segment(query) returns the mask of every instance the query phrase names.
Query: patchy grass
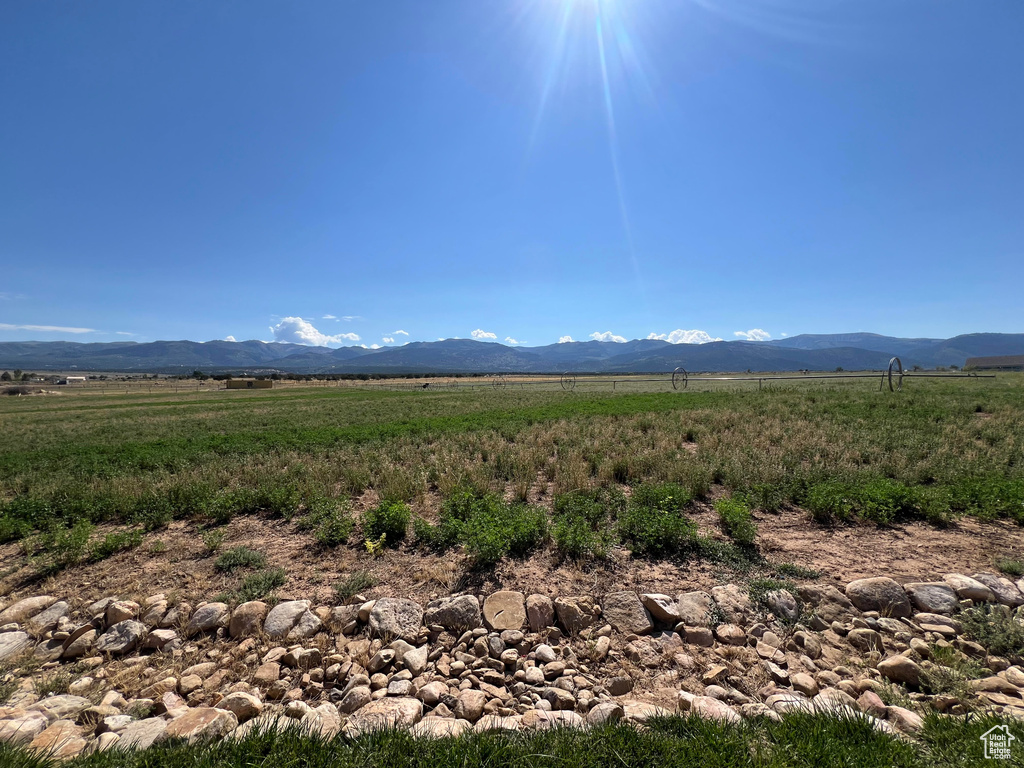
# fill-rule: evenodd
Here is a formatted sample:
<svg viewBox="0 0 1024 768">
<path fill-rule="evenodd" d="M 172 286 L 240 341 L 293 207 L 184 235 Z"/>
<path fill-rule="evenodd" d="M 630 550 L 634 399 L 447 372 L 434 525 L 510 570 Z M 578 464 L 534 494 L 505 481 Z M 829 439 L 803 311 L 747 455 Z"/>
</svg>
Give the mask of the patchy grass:
<svg viewBox="0 0 1024 768">
<path fill-rule="evenodd" d="M 364 571 L 359 571 L 352 574 L 342 581 L 335 584 L 333 588 L 336 596 L 343 604 L 356 595 L 376 585 L 376 581 L 371 575 Z"/>
<path fill-rule="evenodd" d="M 261 568 L 266 565 L 266 555 L 260 552 L 245 546 L 237 546 L 223 553 L 216 561 L 214 566 L 216 570 L 230 573 L 239 568 L 254 569 Z"/>
<path fill-rule="evenodd" d="M 256 731 L 242 739 L 187 744 L 174 739 L 141 751 L 110 750 L 60 763 L 73 768 L 227 768 L 231 766 L 300 765 L 310 768 L 360 768 L 367 765 L 420 768 L 454 765 L 496 768 L 603 768 L 607 766 L 679 768 L 701 765 L 706 768 L 857 768 L 927 768 L 978 767 L 986 765 L 979 737 L 988 729 L 1005 723 L 1018 740 L 1024 737 L 1022 724 L 989 716 L 958 718 L 928 715 L 919 740 L 910 741 L 883 734 L 863 718 L 792 714 L 774 722 L 763 718 L 734 726 L 695 717 L 674 717 L 651 720 L 644 731 L 619 724 L 584 730 L 560 729 L 513 734 L 500 732 L 468 733 L 458 738 L 414 739 L 405 731 L 383 731 L 350 739 L 309 734 L 297 729 Z M 0 743 L 0 763 L 11 768 L 53 768 L 57 762 L 21 748 Z"/>
<path fill-rule="evenodd" d="M 986 604 L 970 608 L 960 613 L 958 617 L 968 637 L 978 642 L 995 655 L 1020 658 L 1024 656 L 1024 625 L 1015 619 L 1013 614 L 1006 606 Z"/>
</svg>

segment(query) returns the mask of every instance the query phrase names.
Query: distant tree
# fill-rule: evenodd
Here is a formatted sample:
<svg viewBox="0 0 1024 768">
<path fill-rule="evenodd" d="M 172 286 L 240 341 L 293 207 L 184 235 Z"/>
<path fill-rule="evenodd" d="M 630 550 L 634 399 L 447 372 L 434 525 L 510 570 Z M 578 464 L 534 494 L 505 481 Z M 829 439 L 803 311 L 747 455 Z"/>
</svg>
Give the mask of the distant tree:
<svg viewBox="0 0 1024 768">
<path fill-rule="evenodd" d="M 30 380 L 35 377 L 35 373 L 25 372 L 21 375 L 21 380 L 26 382 Z"/>
<path fill-rule="evenodd" d="M 0 376 L 0 381 L 8 382 L 12 380 L 12 376 L 10 372 L 4 371 Z"/>
<path fill-rule="evenodd" d="M 959 366 L 955 365 L 951 365 L 950 368 L 955 371 L 955 370 L 959 370 Z"/>
<path fill-rule="evenodd" d="M 844 368 L 841 366 L 837 366 L 835 370 L 835 372 L 839 373 L 840 372 L 844 372 Z"/>
<path fill-rule="evenodd" d="M 23 371 L 20 369 L 14 369 L 13 376 L 13 380 L 17 381 L 21 381 Z"/>
</svg>

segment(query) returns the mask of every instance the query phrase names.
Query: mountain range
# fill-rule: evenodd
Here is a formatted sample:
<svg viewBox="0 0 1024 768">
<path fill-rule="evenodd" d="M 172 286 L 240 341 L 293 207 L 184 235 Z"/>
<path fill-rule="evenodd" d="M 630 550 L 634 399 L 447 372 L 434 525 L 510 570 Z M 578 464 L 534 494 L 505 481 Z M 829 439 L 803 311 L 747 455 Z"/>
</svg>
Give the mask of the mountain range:
<svg viewBox="0 0 1024 768">
<path fill-rule="evenodd" d="M 622 342 L 585 341 L 529 347 L 462 339 L 409 343 L 402 346 L 370 349 L 359 346 L 332 348 L 264 341 L 176 341 L 89 343 L 67 342 L 0 342 L 0 368 L 39 371 L 67 370 L 154 373 L 183 373 L 199 369 L 209 373 L 368 373 L 597 372 L 666 372 L 682 366 L 691 372 L 833 370 L 840 366 L 848 370 L 883 369 L 892 356 L 899 356 L 905 367 L 962 366 L 968 357 L 1024 354 L 1024 334 L 984 333 L 962 335 L 947 339 L 891 337 L 868 333 L 807 334 L 763 342 L 724 341 L 701 344 L 674 344 L 652 338 Z"/>
</svg>

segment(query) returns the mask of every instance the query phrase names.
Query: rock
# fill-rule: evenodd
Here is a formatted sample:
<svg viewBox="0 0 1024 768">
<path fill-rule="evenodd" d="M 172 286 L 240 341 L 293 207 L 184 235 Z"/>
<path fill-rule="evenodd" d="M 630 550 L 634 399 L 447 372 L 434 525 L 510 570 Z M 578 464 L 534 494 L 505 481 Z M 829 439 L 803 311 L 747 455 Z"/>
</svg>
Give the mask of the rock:
<svg viewBox="0 0 1024 768">
<path fill-rule="evenodd" d="M 680 618 L 677 607 L 677 602 L 667 595 L 656 593 L 649 593 L 641 595 L 641 602 L 655 621 L 673 626 L 679 622 Z"/>
<path fill-rule="evenodd" d="M 601 725 L 607 723 L 616 723 L 624 717 L 624 709 L 618 702 L 610 701 L 605 701 L 597 704 L 589 711 L 586 718 L 589 725 Z"/>
<path fill-rule="evenodd" d="M 588 596 L 575 596 L 573 597 L 557 598 L 554 602 L 555 611 L 563 627 L 571 634 L 575 635 L 593 624 L 599 612 L 592 598 Z"/>
<path fill-rule="evenodd" d="M 73 722 L 66 720 L 58 720 L 37 735 L 30 743 L 30 749 L 40 752 L 52 759 L 62 760 L 77 756 L 85 749 L 87 742 L 82 736 L 82 729 Z"/>
<path fill-rule="evenodd" d="M 990 602 L 995 600 L 995 596 L 992 590 L 984 584 L 967 576 L 959 574 L 947 574 L 943 577 L 945 582 L 954 590 L 958 598 L 963 599 L 968 599 L 981 602 Z"/>
<path fill-rule="evenodd" d="M 595 662 L 600 662 L 607 658 L 611 648 L 611 638 L 606 636 L 601 636 L 595 641 L 590 653 L 591 660 Z"/>
<path fill-rule="evenodd" d="M 164 650 L 175 647 L 178 642 L 178 638 L 177 634 L 174 630 L 166 629 L 155 629 L 150 631 L 143 645 L 144 649 Z"/>
<path fill-rule="evenodd" d="M 923 720 L 921 716 L 907 709 L 896 706 L 890 706 L 888 709 L 888 719 L 898 728 L 905 733 L 914 734 L 920 732 L 923 728 Z"/>
<path fill-rule="evenodd" d="M 805 631 L 799 631 L 794 633 L 787 647 L 791 650 L 804 653 L 813 660 L 820 658 L 822 654 L 822 649 L 821 642 L 812 634 Z"/>
<path fill-rule="evenodd" d="M 959 600 L 956 593 L 950 585 L 945 582 L 916 582 L 904 584 L 904 589 L 917 609 L 925 612 L 948 615 L 959 609 Z"/>
<path fill-rule="evenodd" d="M 21 745 L 28 744 L 46 729 L 49 721 L 45 714 L 41 712 L 27 712 L 23 710 L 13 710 L 20 715 L 0 720 L 0 742 Z"/>
<path fill-rule="evenodd" d="M 905 656 L 895 655 L 877 663 L 877 669 L 884 677 L 895 682 L 916 686 L 920 683 L 921 668 L 914 662 Z"/>
<path fill-rule="evenodd" d="M 383 698 L 368 704 L 350 717 L 344 728 L 345 735 L 352 737 L 364 732 L 396 727 L 407 728 L 419 722 L 422 717 L 422 704 L 419 700 L 409 697 Z"/>
<path fill-rule="evenodd" d="M 411 641 L 418 636 L 424 615 L 422 607 L 413 601 L 402 598 L 383 598 L 376 601 L 368 616 L 368 621 L 371 632 L 387 639 L 402 638 Z"/>
<path fill-rule="evenodd" d="M 483 714 L 484 707 L 487 702 L 487 696 L 481 690 L 468 689 L 460 693 L 456 700 L 454 711 L 455 717 L 473 723 L 480 719 Z"/>
<path fill-rule="evenodd" d="M 160 600 L 147 605 L 144 609 L 140 620 L 149 628 L 158 627 L 167 612 L 168 604 L 166 600 Z"/>
<path fill-rule="evenodd" d="M 678 595 L 676 609 L 680 622 L 688 626 L 703 627 L 709 627 L 711 617 L 715 608 L 715 601 L 709 593 L 702 591 L 693 591 Z"/>
<path fill-rule="evenodd" d="M 68 694 L 47 697 L 30 706 L 28 710 L 41 712 L 46 715 L 48 719 L 54 720 L 63 719 L 71 719 L 92 706 L 92 701 L 84 697 Z"/>
<path fill-rule="evenodd" d="M 790 675 L 790 682 L 794 690 L 810 698 L 812 698 L 819 693 L 819 687 L 816 681 L 809 674 L 803 673 L 798 673 Z"/>
<path fill-rule="evenodd" d="M 57 626 L 59 621 L 69 615 L 69 604 L 64 601 L 55 602 L 45 610 L 31 617 L 24 622 L 28 630 L 38 636 L 54 630 Z"/>
<path fill-rule="evenodd" d="M 523 728 L 541 730 L 552 728 L 581 728 L 586 724 L 581 715 L 569 710 L 547 711 L 535 709 L 526 712 L 522 717 L 521 724 Z"/>
<path fill-rule="evenodd" d="M 847 715 L 858 712 L 856 700 L 843 691 L 836 688 L 825 688 L 811 700 L 817 712 L 823 712 Z"/>
<path fill-rule="evenodd" d="M 888 708 L 875 691 L 868 690 L 863 692 L 857 700 L 857 704 L 861 711 L 874 717 L 885 718 Z"/>
<path fill-rule="evenodd" d="M 452 631 L 462 631 L 482 626 L 480 604 L 476 597 L 469 595 L 462 595 L 457 597 L 450 597 L 432 601 L 427 606 L 423 616 L 424 623 L 428 625 L 438 625 Z"/>
<path fill-rule="evenodd" d="M 622 702 L 624 713 L 624 719 L 640 725 L 645 724 L 649 719 L 659 717 L 667 717 L 672 715 L 671 711 L 659 706 L 647 703 L 635 701 Z"/>
<path fill-rule="evenodd" d="M 833 586 L 829 586 L 822 588 L 802 589 L 800 593 L 802 598 L 808 601 L 813 598 L 815 609 L 815 614 L 828 624 L 834 621 L 845 621 L 860 613 L 848 597 Z"/>
<path fill-rule="evenodd" d="M 857 649 L 863 652 L 876 651 L 880 653 L 884 653 L 884 648 L 881 637 L 875 630 L 864 628 L 858 628 L 850 631 L 847 635 L 847 640 Z"/>
<path fill-rule="evenodd" d="M 247 637 L 258 633 L 268 614 L 268 605 L 261 601 L 249 601 L 238 606 L 233 613 L 229 625 L 229 633 L 232 638 Z"/>
<path fill-rule="evenodd" d="M 518 717 L 489 714 L 484 716 L 475 724 L 474 731 L 480 733 L 491 731 L 508 731 L 515 732 L 520 730 L 522 720 Z"/>
<path fill-rule="evenodd" d="M 276 662 L 264 662 L 259 667 L 253 677 L 253 682 L 258 685 L 267 685 L 277 681 L 280 677 L 280 664 Z"/>
<path fill-rule="evenodd" d="M 468 721 L 452 718 L 428 717 L 421 720 L 413 726 L 410 732 L 413 737 L 420 738 L 440 738 L 457 737 L 472 727 Z"/>
<path fill-rule="evenodd" d="M 402 662 L 407 670 L 415 677 L 421 675 L 427 668 L 429 652 L 429 647 L 425 644 L 424 646 L 408 651 L 403 655 Z"/>
<path fill-rule="evenodd" d="M 742 628 L 734 624 L 721 624 L 714 631 L 716 638 L 722 643 L 728 645 L 741 646 L 746 644 L 746 634 Z"/>
<path fill-rule="evenodd" d="M 709 696 L 697 696 L 693 701 L 691 707 L 691 711 L 695 714 L 703 718 L 726 723 L 738 723 L 742 722 L 742 717 L 725 703 Z"/>
<path fill-rule="evenodd" d="M 33 644 L 31 636 L 27 633 L 18 631 L 0 633 L 0 662 L 4 662 L 9 660 L 13 660 L 30 650 Z"/>
<path fill-rule="evenodd" d="M 800 607 L 795 597 L 788 590 L 782 589 L 768 591 L 764 596 L 765 603 L 769 609 L 775 616 L 788 621 L 796 621 L 800 615 Z"/>
<path fill-rule="evenodd" d="M 1007 579 L 991 573 L 975 573 L 972 578 L 982 583 L 992 591 L 997 602 L 1014 608 L 1024 604 L 1024 597 L 1014 583 Z"/>
<path fill-rule="evenodd" d="M 574 710 L 576 706 L 576 700 L 572 693 L 557 687 L 550 687 L 543 689 L 542 698 L 550 704 L 552 710 Z"/>
<path fill-rule="evenodd" d="M 340 731 L 342 723 L 338 710 L 333 704 L 323 703 L 306 713 L 300 720 L 300 726 L 310 733 L 324 736 L 329 738 Z"/>
<path fill-rule="evenodd" d="M 131 652 L 141 645 L 148 633 L 148 628 L 140 622 L 133 620 L 126 620 L 113 625 L 96 640 L 94 647 L 96 652 L 110 654 L 126 654 Z"/>
<path fill-rule="evenodd" d="M 308 611 L 311 604 L 309 600 L 294 600 L 280 603 L 270 610 L 264 622 L 264 630 L 271 639 L 277 640 L 286 638 L 298 622 L 302 615 Z"/>
<path fill-rule="evenodd" d="M 223 699 L 217 703 L 217 708 L 225 710 L 234 714 L 239 723 L 243 723 L 257 716 L 262 712 L 263 704 L 257 697 L 241 691 L 237 691 L 229 694 Z"/>
<path fill-rule="evenodd" d="M 526 601 L 526 610 L 530 629 L 534 632 L 538 632 L 547 627 L 554 625 L 554 607 L 551 599 L 543 595 L 535 594 L 529 596 Z"/>
<path fill-rule="evenodd" d="M 728 623 L 743 624 L 750 618 L 752 610 L 749 594 L 745 589 L 737 585 L 731 584 L 713 587 L 711 593 L 716 604 Z"/>
<path fill-rule="evenodd" d="M 848 584 L 846 588 L 846 595 L 857 608 L 862 611 L 876 611 L 883 615 L 897 618 L 910 616 L 913 612 L 907 595 L 899 584 L 889 577 L 876 577 L 856 580 Z"/>
<path fill-rule="evenodd" d="M 370 703 L 372 699 L 372 690 L 367 686 L 356 686 L 347 691 L 338 704 L 339 711 L 344 714 L 350 714 L 360 709 Z"/>
<path fill-rule="evenodd" d="M 811 713 L 815 712 L 815 707 L 811 700 L 795 693 L 789 693 L 783 692 L 768 696 L 765 703 L 771 710 L 779 714 L 784 714 L 788 712 L 806 712 Z"/>
<path fill-rule="evenodd" d="M 377 652 L 369 661 L 366 668 L 371 675 L 381 671 L 385 669 L 392 664 L 395 658 L 395 652 L 388 647 Z"/>
<path fill-rule="evenodd" d="M 653 630 L 653 622 L 651 616 L 636 593 L 629 591 L 620 591 L 606 594 L 603 601 L 602 610 L 603 615 L 613 627 L 625 632 L 637 634 L 645 634 Z"/>
<path fill-rule="evenodd" d="M 11 623 L 22 623 L 28 618 L 48 608 L 58 600 L 54 597 L 48 596 L 37 596 L 20 600 L 0 612 L 0 626 Z"/>
<path fill-rule="evenodd" d="M 204 739 L 221 737 L 237 727 L 238 721 L 233 713 L 223 709 L 208 707 L 196 707 L 188 710 L 183 714 L 169 722 L 166 729 L 166 735 L 170 738 L 181 738 L 191 742 Z"/>
<path fill-rule="evenodd" d="M 712 630 L 706 627 L 698 626 L 691 626 L 687 625 L 683 629 L 682 633 L 687 643 L 701 647 L 712 647 L 714 643 L 714 636 Z"/>
<path fill-rule="evenodd" d="M 307 639 L 318 633 L 323 628 L 323 622 L 316 614 L 309 610 L 301 614 L 298 620 L 289 632 L 287 636 L 288 641 L 295 642 Z"/>
<path fill-rule="evenodd" d="M 211 602 L 196 610 L 187 624 L 185 631 L 186 638 L 199 633 L 211 631 L 228 624 L 230 613 L 227 604 L 220 602 Z"/>
<path fill-rule="evenodd" d="M 490 629 L 497 631 L 520 629 L 526 621 L 527 617 L 525 597 L 521 592 L 511 591 L 500 591 L 492 594 L 484 600 L 483 609 L 483 620 Z"/>
<path fill-rule="evenodd" d="M 607 680 L 606 685 L 609 693 L 613 696 L 623 696 L 628 694 L 633 691 L 634 683 L 631 678 L 624 676 L 616 676 Z"/>
<path fill-rule="evenodd" d="M 119 749 L 128 749 L 135 748 L 141 750 L 146 749 L 155 743 L 162 741 L 166 738 L 167 721 L 159 717 L 153 717 L 133 722 L 120 732 L 120 739 L 117 745 Z"/>
<path fill-rule="evenodd" d="M 63 658 L 78 658 L 90 652 L 95 643 L 97 636 L 97 631 L 86 624 L 82 632 L 75 631 L 64 643 L 62 655 Z"/>
<path fill-rule="evenodd" d="M 126 600 L 119 600 L 111 603 L 107 606 L 105 614 L 106 622 L 108 626 L 132 619 L 136 619 L 139 615 L 141 608 L 137 602 Z"/>
</svg>

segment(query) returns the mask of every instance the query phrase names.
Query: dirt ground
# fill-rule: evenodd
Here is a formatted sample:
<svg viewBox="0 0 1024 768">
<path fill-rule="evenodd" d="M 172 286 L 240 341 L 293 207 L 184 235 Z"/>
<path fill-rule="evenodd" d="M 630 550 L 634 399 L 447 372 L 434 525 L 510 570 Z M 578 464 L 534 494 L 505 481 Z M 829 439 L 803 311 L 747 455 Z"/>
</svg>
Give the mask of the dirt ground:
<svg viewBox="0 0 1024 768">
<path fill-rule="evenodd" d="M 356 543 L 330 550 L 319 547 L 308 532 L 297 531 L 295 523 L 255 515 L 236 518 L 221 529 L 226 534 L 220 552 L 242 544 L 266 553 L 269 565 L 285 568 L 289 580 L 277 592 L 278 598 L 308 598 L 321 603 L 336 603 L 333 585 L 362 570 L 374 578 L 375 586 L 362 592 L 369 597 L 407 596 L 421 602 L 462 590 L 485 592 L 508 589 L 551 595 L 593 594 L 626 589 L 672 594 L 742 580 L 743 576 L 711 562 L 674 563 L 633 560 L 623 549 L 614 552 L 610 562 L 596 566 L 562 562 L 549 549 L 525 560 L 505 561 L 492 573 L 467 572 L 462 555 L 425 553 L 408 543 L 374 558 Z M 776 514 L 757 513 L 759 550 L 772 563 L 789 562 L 822 572 L 817 582 L 843 584 L 857 578 L 886 575 L 902 582 L 942 577 L 944 573 L 991 570 L 996 558 L 1024 556 L 1024 529 L 1010 523 L 963 519 L 945 530 L 918 523 L 885 529 L 864 525 L 829 528 L 816 524 L 800 509 L 790 507 Z M 213 569 L 217 555 L 206 551 L 198 525 L 180 520 L 161 531 L 147 534 L 141 547 L 97 563 L 79 565 L 41 581 L 25 563 L 17 543 L 0 546 L 0 594 L 10 598 L 47 593 L 89 601 L 111 595 L 137 599 L 161 592 L 175 599 L 204 600 L 237 588 L 246 573 L 224 574 Z M 718 536 L 716 514 L 705 505 L 691 514 L 705 532 Z M 365 498 L 357 508 L 374 501 Z"/>
</svg>

